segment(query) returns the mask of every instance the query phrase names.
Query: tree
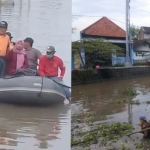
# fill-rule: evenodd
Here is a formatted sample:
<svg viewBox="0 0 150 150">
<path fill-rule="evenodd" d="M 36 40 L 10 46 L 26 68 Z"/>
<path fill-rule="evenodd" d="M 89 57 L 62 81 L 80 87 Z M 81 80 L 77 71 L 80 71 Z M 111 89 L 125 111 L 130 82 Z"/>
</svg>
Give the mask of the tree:
<svg viewBox="0 0 150 150">
<path fill-rule="evenodd" d="M 140 28 L 139 27 L 132 24 L 130 27 L 130 34 L 132 39 L 138 39 L 139 38 L 139 34 Z"/>
<path fill-rule="evenodd" d="M 124 50 L 121 48 L 108 42 L 105 42 L 101 39 L 83 39 L 82 41 L 78 41 L 72 42 L 72 49 L 73 53 L 77 53 L 76 52 L 80 54 L 80 49 L 83 48 L 84 48 L 85 53 L 88 54 L 89 57 L 86 57 L 86 63 L 89 63 L 85 65 L 91 66 L 96 63 L 100 63 L 102 64 L 106 63 L 112 59 L 112 55 L 114 52 L 117 55 L 124 55 Z M 113 51 L 114 48 L 117 51 L 115 52 Z M 80 56 L 80 57 L 82 61 L 81 54 Z"/>
</svg>

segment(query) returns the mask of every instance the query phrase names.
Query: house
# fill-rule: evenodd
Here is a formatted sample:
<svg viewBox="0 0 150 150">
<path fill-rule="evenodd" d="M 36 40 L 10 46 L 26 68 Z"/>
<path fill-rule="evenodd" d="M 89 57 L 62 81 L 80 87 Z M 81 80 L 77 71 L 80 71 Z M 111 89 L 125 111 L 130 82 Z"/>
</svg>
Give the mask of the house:
<svg viewBox="0 0 150 150">
<path fill-rule="evenodd" d="M 134 41 L 133 45 L 134 53 L 134 63 L 136 64 L 143 63 L 147 62 L 145 61 L 150 58 L 150 37 L 149 39 L 145 39 L 139 40 Z"/>
<path fill-rule="evenodd" d="M 150 27 L 146 27 L 142 26 L 140 29 L 139 36 L 139 40 L 148 39 L 150 38 Z"/>
<path fill-rule="evenodd" d="M 118 46 L 124 49 L 124 53 L 126 53 L 125 48 L 126 50 L 126 34 L 125 30 L 120 27 L 112 21 L 106 17 L 103 17 L 97 21 L 81 31 L 80 33 L 81 39 L 87 38 L 92 39 L 102 38 L 105 42 L 109 42 Z M 113 65 L 115 65 L 117 62 L 112 60 L 111 59 L 108 63 L 103 65 L 109 65 L 111 63 Z M 118 62 L 119 63 L 125 63 L 125 57 L 120 57 L 121 61 Z M 90 54 L 85 53 L 85 58 L 89 56 Z M 102 59 L 101 57 L 100 59 Z M 130 55 L 131 57 L 131 54 Z"/>
<path fill-rule="evenodd" d="M 116 42 L 120 43 L 125 42 L 126 37 L 126 33 L 125 30 L 124 30 L 113 22 L 106 17 L 104 17 L 100 19 L 91 25 L 84 29 L 80 32 L 81 38 L 81 39 L 84 38 L 103 38 L 105 40 L 116 43 Z"/>
</svg>

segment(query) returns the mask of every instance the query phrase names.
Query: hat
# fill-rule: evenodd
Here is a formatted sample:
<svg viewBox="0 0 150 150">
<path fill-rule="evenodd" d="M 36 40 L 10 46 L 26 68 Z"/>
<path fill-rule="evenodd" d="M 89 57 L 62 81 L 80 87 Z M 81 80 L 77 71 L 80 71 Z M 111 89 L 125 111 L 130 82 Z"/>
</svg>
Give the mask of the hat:
<svg viewBox="0 0 150 150">
<path fill-rule="evenodd" d="M 56 52 L 55 49 L 55 47 L 53 46 L 48 46 L 46 50 L 48 52 Z"/>
<path fill-rule="evenodd" d="M 27 42 L 31 44 L 29 45 L 33 45 L 34 41 L 32 38 L 27 37 L 24 41 L 25 42 Z"/>
<path fill-rule="evenodd" d="M 7 28 L 8 27 L 8 23 L 4 21 L 1 21 L 0 23 L 0 27 Z"/>
<path fill-rule="evenodd" d="M 141 120 L 147 121 L 147 120 L 146 116 L 142 116 L 138 118 Z"/>
<path fill-rule="evenodd" d="M 11 38 L 13 38 L 10 32 L 6 32 L 7 35 Z"/>
</svg>

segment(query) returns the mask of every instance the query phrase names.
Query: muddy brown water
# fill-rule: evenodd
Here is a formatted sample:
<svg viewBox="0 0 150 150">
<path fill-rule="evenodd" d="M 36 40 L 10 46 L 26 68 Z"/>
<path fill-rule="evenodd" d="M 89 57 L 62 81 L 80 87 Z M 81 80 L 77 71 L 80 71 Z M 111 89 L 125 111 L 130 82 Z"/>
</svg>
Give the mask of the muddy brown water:
<svg viewBox="0 0 150 150">
<path fill-rule="evenodd" d="M 135 129 L 134 131 L 139 130 L 140 130 L 140 128 L 137 124 L 139 123 L 139 116 L 146 115 L 149 121 L 150 119 L 150 104 L 146 104 L 147 101 L 150 101 L 150 77 L 145 77 L 147 78 L 140 78 L 124 80 L 111 81 L 107 81 L 100 83 L 83 85 L 75 86 L 72 87 L 72 115 L 76 115 L 81 113 L 84 112 L 95 112 L 102 115 L 95 120 L 95 124 L 103 123 L 124 122 L 130 122 L 134 125 Z M 135 149 L 134 145 L 131 139 L 135 139 L 137 143 L 138 141 L 139 143 L 142 139 L 142 134 L 134 134 L 136 135 L 132 135 L 129 139 L 128 137 L 123 137 L 123 139 L 126 138 L 130 141 L 128 145 L 131 149 Z M 110 102 L 113 100 L 131 100 L 135 101 L 139 100 L 140 104 L 140 105 L 131 104 L 127 103 L 127 104 L 124 103 L 118 104 Z M 130 88 L 138 93 L 138 95 L 134 97 L 128 97 L 124 95 L 123 96 L 123 92 L 128 88 Z M 92 150 L 107 150 L 107 148 L 103 147 L 98 147 L 98 145 L 92 145 L 90 146 Z M 73 121 L 72 126 L 72 127 L 76 125 L 78 123 L 74 122 Z M 79 150 L 82 148 L 77 146 L 75 150 Z M 81 126 L 88 126 L 83 123 L 82 122 Z M 146 147 L 145 150 L 150 149 L 150 143 L 147 149 Z M 116 144 L 116 148 L 118 145 L 120 144 Z M 71 148 L 74 150 L 75 148 Z"/>
<path fill-rule="evenodd" d="M 69 86 L 71 86 L 71 45 L 71 0 L 6 0 L 0 0 L 0 21 L 3 20 L 7 21 L 9 25 L 8 31 L 12 33 L 13 38 L 12 41 L 22 40 L 28 37 L 32 37 L 34 40 L 34 47 L 38 49 L 42 52 L 50 45 L 54 45 L 56 49 L 56 55 L 60 56 L 64 60 L 66 68 L 66 73 L 64 78 L 64 82 Z M 66 106 L 44 107 L 28 107 L 8 105 L 0 104 L 0 149 L 19 150 L 28 150 L 26 149 L 34 150 L 59 150 L 60 148 L 66 150 L 70 150 L 70 128 L 71 112 L 70 108 Z"/>
</svg>

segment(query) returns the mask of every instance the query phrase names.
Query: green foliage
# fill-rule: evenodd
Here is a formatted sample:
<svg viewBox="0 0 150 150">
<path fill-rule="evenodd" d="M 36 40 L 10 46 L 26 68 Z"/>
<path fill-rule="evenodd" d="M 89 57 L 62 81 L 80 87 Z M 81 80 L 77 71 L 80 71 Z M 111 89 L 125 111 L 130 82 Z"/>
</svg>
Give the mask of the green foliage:
<svg viewBox="0 0 150 150">
<path fill-rule="evenodd" d="M 138 39 L 139 35 L 140 28 L 132 24 L 130 27 L 130 32 L 132 39 Z"/>
<path fill-rule="evenodd" d="M 107 61 L 111 60 L 112 56 L 112 53 L 115 53 L 117 55 L 124 55 L 123 50 L 123 49 L 115 45 L 108 42 L 105 42 L 101 39 L 83 39 L 82 41 L 78 41 L 72 42 L 72 50 L 73 52 L 77 52 L 79 53 L 81 48 L 84 48 L 85 52 L 85 53 L 89 53 L 91 57 L 91 58 L 86 58 L 86 62 L 90 62 L 90 64 L 92 64 L 96 62 L 103 63 L 107 62 Z M 94 55 L 92 60 L 92 55 L 94 54 Z M 98 58 L 104 58 L 103 60 Z M 113 51 L 114 49 L 115 51 L 115 52 Z"/>
</svg>

